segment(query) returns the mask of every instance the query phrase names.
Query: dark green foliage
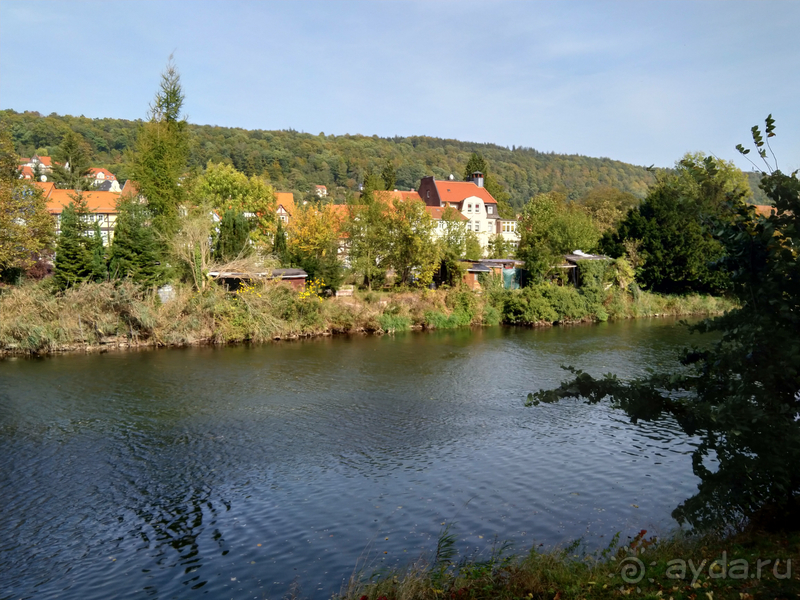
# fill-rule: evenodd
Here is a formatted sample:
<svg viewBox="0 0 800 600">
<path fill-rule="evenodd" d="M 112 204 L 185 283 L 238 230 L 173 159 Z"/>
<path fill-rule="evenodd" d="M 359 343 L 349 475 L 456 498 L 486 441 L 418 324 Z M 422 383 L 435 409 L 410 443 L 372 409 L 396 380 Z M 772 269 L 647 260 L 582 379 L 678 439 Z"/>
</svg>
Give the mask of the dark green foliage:
<svg viewBox="0 0 800 600">
<path fill-rule="evenodd" d="M 168 238 L 178 230 L 178 211 L 185 199 L 185 188 L 180 185 L 180 179 L 186 172 L 189 153 L 188 125 L 185 120 L 179 120 L 184 97 L 182 91 L 179 75 L 171 58 L 162 76 L 160 87 L 150 111 L 150 120 L 139 128 L 133 156 L 132 174 L 140 193 L 146 200 L 152 216 L 153 225 L 158 233 Z"/>
<path fill-rule="evenodd" d="M 396 185 L 396 171 L 394 166 L 391 161 L 387 161 L 386 165 L 383 169 L 381 173 L 381 178 L 383 181 L 384 189 L 390 191 L 394 190 Z"/>
<path fill-rule="evenodd" d="M 108 264 L 99 223 L 96 220 L 93 225 L 90 241 L 88 247 L 91 254 L 91 273 L 90 280 L 95 281 L 105 281 L 108 277 Z"/>
<path fill-rule="evenodd" d="M 275 237 L 274 237 L 272 253 L 279 261 L 281 266 L 289 265 L 289 257 L 286 236 L 286 232 L 283 226 L 282 220 L 278 219 L 277 221 Z"/>
<path fill-rule="evenodd" d="M 701 527 L 719 524 L 736 525 L 747 519 L 770 520 L 773 526 L 784 527 L 799 509 L 800 483 L 800 348 L 800 272 L 797 249 L 800 245 L 800 182 L 796 172 L 787 176 L 776 169 L 762 178 L 762 189 L 775 205 L 778 213 L 768 218 L 757 217 L 753 209 L 741 203 L 736 194 L 731 194 L 729 208 L 736 213 L 718 224 L 716 234 L 725 250 L 720 259 L 720 267 L 729 275 L 732 292 L 741 307 L 692 328 L 699 333 L 714 332 L 718 340 L 706 350 L 685 351 L 680 368 L 625 383 L 610 374 L 601 380 L 573 369 L 576 378 L 558 388 L 529 395 L 529 403 L 552 402 L 564 397 L 585 397 L 591 404 L 609 397 L 634 420 L 653 420 L 667 414 L 675 418 L 685 432 L 701 440 L 693 455 L 693 470 L 701 480 L 697 494 L 680 505 L 673 514 L 677 519 Z M 764 141 L 758 128 L 753 129 L 754 142 L 764 160 Z M 766 135 L 772 138 L 774 123 L 767 119 Z"/>
<path fill-rule="evenodd" d="M 722 256 L 723 250 L 721 243 L 713 238 L 709 229 L 703 222 L 704 216 L 713 217 L 701 214 L 697 199 L 683 193 L 674 177 L 668 176 L 653 189 L 640 207 L 630 211 L 616 232 L 605 235 L 601 241 L 601 250 L 614 257 L 622 256 L 625 251 L 622 244 L 624 240 L 641 240 L 641 250 L 644 260 L 637 279 L 639 283 L 659 293 L 682 293 L 693 292 L 719 293 L 726 288 L 726 276 L 721 272 L 712 270 L 711 263 Z"/>
<path fill-rule="evenodd" d="M 54 276 L 54 281 L 59 289 L 65 289 L 83 282 L 92 280 L 95 275 L 95 255 L 97 247 L 97 240 L 92 234 L 93 227 L 89 225 L 87 220 L 88 212 L 85 202 L 79 196 L 63 210 L 61 215 L 60 232 L 57 243 Z"/>
<path fill-rule="evenodd" d="M 123 198 L 118 207 L 119 211 L 114 230 L 114 236 L 110 251 L 109 272 L 111 277 L 117 279 L 130 278 L 137 283 L 147 286 L 158 285 L 163 279 L 163 269 L 160 262 L 160 251 L 155 231 L 150 224 L 151 216 L 146 206 L 131 198 Z"/>
<path fill-rule="evenodd" d="M 91 186 L 91 182 L 87 179 L 91 166 L 91 151 L 89 146 L 80 134 L 67 130 L 60 145 L 53 155 L 54 160 L 52 166 L 52 179 L 59 188 L 65 189 L 86 190 Z"/>
<path fill-rule="evenodd" d="M 508 193 L 511 212 L 518 212 L 527 200 L 539 193 L 557 191 L 568 193 L 570 200 L 577 200 L 598 185 L 609 185 L 642 199 L 654 176 L 643 168 L 604 158 L 559 155 L 526 148 L 511 149 L 491 144 L 480 144 L 420 136 L 387 138 L 357 135 L 320 136 L 292 131 L 253 131 L 204 125 L 188 125 L 188 168 L 203 168 L 209 163 L 229 163 L 248 175 L 264 175 L 280 190 L 306 194 L 317 184 L 326 185 L 332 198 L 342 202 L 347 193 L 355 193 L 368 173 L 380 173 L 389 160 L 396 166 L 396 189 L 416 189 L 422 177 L 433 174 L 439 179 L 461 174 L 472 153 L 479 152 L 489 164 L 489 173 L 484 185 L 498 201 L 503 200 L 492 185 L 493 180 Z M 52 115 L 4 110 L 0 114 L 9 124 L 18 154 L 29 156 L 39 148 L 55 149 L 68 129 L 80 133 L 92 147 L 92 165 L 106 167 L 122 181 L 133 175 L 129 157 L 142 122 Z"/>
<path fill-rule="evenodd" d="M 251 227 L 243 213 L 231 210 L 227 210 L 224 214 L 219 227 L 219 231 L 215 245 L 215 257 L 217 261 L 228 262 L 246 254 L 249 247 L 249 236 Z"/>
</svg>

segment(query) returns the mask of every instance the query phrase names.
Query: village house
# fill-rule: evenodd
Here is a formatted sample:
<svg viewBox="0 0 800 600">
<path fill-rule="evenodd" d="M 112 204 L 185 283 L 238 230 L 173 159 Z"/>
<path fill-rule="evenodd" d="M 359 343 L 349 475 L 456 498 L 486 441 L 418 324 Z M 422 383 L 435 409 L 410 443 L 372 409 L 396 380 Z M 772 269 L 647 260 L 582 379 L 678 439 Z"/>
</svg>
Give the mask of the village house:
<svg viewBox="0 0 800 600">
<path fill-rule="evenodd" d="M 113 238 L 114 227 L 118 213 L 117 204 L 120 197 L 119 193 L 100 191 L 82 192 L 82 197 L 86 202 L 89 213 L 88 221 L 93 225 L 96 221 L 99 225 L 104 245 L 110 244 Z M 61 215 L 65 207 L 74 201 L 74 196 L 78 193 L 74 190 L 57 189 L 52 182 L 34 182 L 42 191 L 47 204 L 47 211 L 56 218 L 56 234 L 60 233 Z"/>
<path fill-rule="evenodd" d="M 88 179 L 92 180 L 94 188 L 100 191 L 107 191 L 119 193 L 121 189 L 115 175 L 106 169 L 102 168 L 91 168 L 87 177 Z"/>
<path fill-rule="evenodd" d="M 464 182 L 451 180 L 437 181 L 433 175 L 422 179 L 417 193 L 426 206 L 444 209 L 449 207 L 457 210 L 467 219 L 467 228 L 475 232 L 483 248 L 487 247 L 491 236 L 499 234 L 507 241 L 517 244 L 519 240 L 516 221 L 503 219 L 499 215 L 496 201 L 483 186 L 484 179 L 482 173 L 474 172 L 468 181 Z"/>
</svg>

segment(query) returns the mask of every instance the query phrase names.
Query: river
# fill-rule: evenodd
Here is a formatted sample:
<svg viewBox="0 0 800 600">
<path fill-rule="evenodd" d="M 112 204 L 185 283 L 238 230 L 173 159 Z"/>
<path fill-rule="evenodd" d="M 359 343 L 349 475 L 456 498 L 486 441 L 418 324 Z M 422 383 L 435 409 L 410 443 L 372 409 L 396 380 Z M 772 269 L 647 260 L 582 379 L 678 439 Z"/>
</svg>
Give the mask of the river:
<svg viewBox="0 0 800 600">
<path fill-rule="evenodd" d="M 628 536 L 642 529 L 664 536 L 676 527 L 670 510 L 696 490 L 689 454 L 694 446 L 670 419 L 635 425 L 605 405 L 589 406 L 577 400 L 530 408 L 523 405 L 527 393 L 563 380 L 562 364 L 571 364 L 597 375 L 611 371 L 629 377 L 674 360 L 679 348 L 696 340 L 674 321 L 657 319 L 549 329 L 493 328 L 376 336 L 337 337 L 254 346 L 157 350 L 0 360 L 0 600 L 26 598 L 92 599 L 119 598 L 281 598 L 293 584 L 305 598 L 328 599 L 357 568 L 366 570 L 407 564 L 432 551 L 446 523 L 452 525 L 461 555 L 488 553 L 493 543 L 507 541 L 520 553 L 539 543 L 548 547 L 581 538 L 589 549 L 604 547 L 617 530 Z"/>
</svg>

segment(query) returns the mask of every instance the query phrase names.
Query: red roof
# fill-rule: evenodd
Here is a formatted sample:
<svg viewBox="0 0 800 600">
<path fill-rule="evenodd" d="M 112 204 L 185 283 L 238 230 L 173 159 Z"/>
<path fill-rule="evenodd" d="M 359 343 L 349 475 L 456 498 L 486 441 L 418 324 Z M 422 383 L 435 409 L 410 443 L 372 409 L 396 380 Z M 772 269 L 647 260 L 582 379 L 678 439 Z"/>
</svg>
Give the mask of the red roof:
<svg viewBox="0 0 800 600">
<path fill-rule="evenodd" d="M 55 184 L 52 182 L 33 182 L 37 187 L 42 190 L 45 199 L 49 199 L 55 189 Z"/>
<path fill-rule="evenodd" d="M 20 167 L 20 171 L 22 178 L 28 179 L 32 179 L 34 174 L 32 169 L 28 166 L 26 165 Z"/>
<path fill-rule="evenodd" d="M 87 206 L 90 212 L 109 214 L 117 214 L 117 205 L 120 195 L 119 193 L 99 191 L 83 192 L 83 199 L 87 201 Z M 53 189 L 46 201 L 48 210 L 51 214 L 60 214 L 63 210 L 74 199 L 70 196 L 76 194 L 76 190 L 57 189 Z"/>
<path fill-rule="evenodd" d="M 459 203 L 469 197 L 477 197 L 487 204 L 496 204 L 497 202 L 485 188 L 477 186 L 474 182 L 444 181 L 434 181 L 441 201 L 445 203 Z"/>
<path fill-rule="evenodd" d="M 47 156 L 40 156 L 39 159 L 40 163 L 46 167 L 51 167 L 52 165 L 51 161 L 51 157 Z"/>
<path fill-rule="evenodd" d="M 113 181 L 117 179 L 111 172 L 106 169 L 102 168 L 91 168 L 89 171 L 90 176 L 98 180 L 98 176 L 102 174 L 105 180 Z"/>
</svg>

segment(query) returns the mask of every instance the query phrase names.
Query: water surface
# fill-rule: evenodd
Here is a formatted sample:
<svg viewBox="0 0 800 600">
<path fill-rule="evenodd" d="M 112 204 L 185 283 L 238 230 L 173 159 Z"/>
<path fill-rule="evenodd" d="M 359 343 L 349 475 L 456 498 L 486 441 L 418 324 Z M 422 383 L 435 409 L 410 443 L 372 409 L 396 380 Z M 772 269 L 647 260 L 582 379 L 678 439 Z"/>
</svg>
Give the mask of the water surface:
<svg viewBox="0 0 800 600">
<path fill-rule="evenodd" d="M 502 328 L 375 337 L 339 337 L 252 347 L 201 348 L 0 361 L 0 598 L 281 598 L 294 582 L 306 598 L 329 598 L 360 564 L 368 569 L 407 563 L 432 550 L 444 523 L 453 523 L 462 553 L 487 552 L 493 540 L 511 540 L 518 551 L 583 538 L 590 547 L 603 546 L 617 530 L 626 535 L 643 528 L 665 533 L 675 526 L 669 512 L 696 489 L 689 453 L 694 446 L 670 420 L 633 425 L 619 412 L 574 401 L 532 408 L 522 406 L 527 392 L 556 384 L 565 376 L 559 365 L 571 363 L 594 374 L 638 375 L 661 363 L 671 363 L 680 347 L 693 340 L 674 321 L 642 320 L 611 324 L 538 330 Z"/>
</svg>

